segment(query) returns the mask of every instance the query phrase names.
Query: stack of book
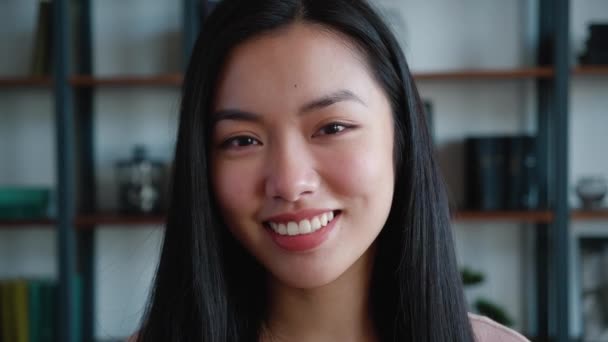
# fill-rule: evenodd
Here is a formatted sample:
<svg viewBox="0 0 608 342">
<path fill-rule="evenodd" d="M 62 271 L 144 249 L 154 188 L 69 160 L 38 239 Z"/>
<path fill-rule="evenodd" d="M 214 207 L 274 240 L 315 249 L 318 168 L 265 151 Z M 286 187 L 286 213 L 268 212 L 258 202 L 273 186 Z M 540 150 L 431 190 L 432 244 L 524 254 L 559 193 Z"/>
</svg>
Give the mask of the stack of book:
<svg viewBox="0 0 608 342">
<path fill-rule="evenodd" d="M 1 338 L 3 342 L 13 341 L 18 342 L 52 341 L 56 340 L 55 336 L 55 324 L 57 291 L 56 286 L 52 281 L 46 280 L 28 280 L 21 279 L 17 280 L 9 280 L 0 282 L 0 330 L 2 334 Z"/>
<path fill-rule="evenodd" d="M 581 64 L 600 65 L 604 65 L 608 64 L 608 23 L 597 23 L 589 25 L 589 36 L 586 42 L 586 49 L 580 59 Z"/>
<path fill-rule="evenodd" d="M 538 205 L 538 193 L 539 193 L 536 146 L 534 136 L 515 136 L 470 137 L 465 140 L 465 151 L 466 157 L 465 164 L 466 208 L 473 210 L 521 210 L 536 209 Z"/>
<path fill-rule="evenodd" d="M 16 279 L 0 281 L 0 342 L 47 342 L 58 341 L 57 330 L 58 304 L 58 286 L 54 281 L 45 279 Z M 75 288 L 77 294 L 76 307 L 79 309 L 81 285 L 77 280 Z"/>
</svg>

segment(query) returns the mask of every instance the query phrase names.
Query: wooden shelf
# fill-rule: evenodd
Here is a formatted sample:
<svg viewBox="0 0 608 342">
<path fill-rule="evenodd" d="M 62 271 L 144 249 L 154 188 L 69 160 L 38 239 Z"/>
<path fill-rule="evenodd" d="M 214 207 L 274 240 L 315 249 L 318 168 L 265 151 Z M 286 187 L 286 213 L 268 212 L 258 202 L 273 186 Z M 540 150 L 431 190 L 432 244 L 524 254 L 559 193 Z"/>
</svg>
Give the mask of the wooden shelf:
<svg viewBox="0 0 608 342">
<path fill-rule="evenodd" d="M 14 220 L 0 219 L 0 229 L 18 227 L 44 226 L 50 228 L 56 224 L 55 220 L 51 219 L 24 219 Z"/>
<path fill-rule="evenodd" d="M 153 225 L 164 225 L 166 219 L 161 215 L 152 215 L 148 216 L 142 215 L 123 215 L 115 213 L 100 213 L 102 214 L 86 215 L 81 215 L 76 218 L 75 225 L 80 228 L 95 227 L 101 225 L 119 225 L 130 226 Z M 0 220 L 0 229 L 9 229 L 15 227 L 28 228 L 38 226 L 45 226 L 53 229 L 57 222 L 53 219 L 25 219 L 23 220 Z"/>
<path fill-rule="evenodd" d="M 497 221 L 520 222 L 543 223 L 550 223 L 553 219 L 553 214 L 549 211 L 457 211 L 454 215 L 453 220 L 457 222 L 466 221 Z"/>
<path fill-rule="evenodd" d="M 553 219 L 553 214 L 549 211 L 458 211 L 454 214 L 453 221 L 457 222 L 486 221 L 520 222 L 539 223 L 551 223 Z M 135 226 L 150 225 L 161 226 L 165 224 L 165 217 L 162 215 L 123 215 L 115 213 L 100 213 L 102 214 L 82 215 L 77 217 L 75 224 L 78 228 L 96 227 L 100 225 L 121 226 Z M 0 229 L 9 229 L 13 227 L 27 227 L 40 226 L 53 227 L 57 222 L 53 219 L 38 219 L 34 220 L 0 220 Z M 608 220 L 608 208 L 595 211 L 581 210 L 572 210 L 571 220 Z"/>
<path fill-rule="evenodd" d="M 606 209 L 592 210 L 574 210 L 571 215 L 571 219 L 574 220 L 608 220 L 608 208 L 604 208 Z"/>
<path fill-rule="evenodd" d="M 164 225 L 165 221 L 165 217 L 162 215 L 123 215 L 115 213 L 99 213 L 101 214 L 86 215 L 78 216 L 76 220 L 76 226 L 80 228 L 93 227 L 100 225 L 114 225 L 116 226 L 121 225 L 130 226 L 153 225 Z"/>
<path fill-rule="evenodd" d="M 48 87 L 52 85 L 52 81 L 51 77 L 47 76 L 34 77 L 26 76 L 24 77 L 0 77 L 0 87 Z"/>
<path fill-rule="evenodd" d="M 608 65 L 584 65 L 582 66 L 576 66 L 572 71 L 573 75 L 595 76 L 608 76 Z"/>
<path fill-rule="evenodd" d="M 96 77 L 85 75 L 77 75 L 70 78 L 70 82 L 73 86 L 80 87 L 94 87 L 98 86 L 115 87 L 146 86 L 181 86 L 183 78 L 181 74 L 170 74 L 150 76 L 124 76 L 126 75 L 107 77 Z"/>
<path fill-rule="evenodd" d="M 528 68 L 497 70 L 460 70 L 437 72 L 414 72 L 413 75 L 416 80 L 462 80 L 485 79 L 493 79 L 497 80 L 506 79 L 518 79 L 541 78 L 551 78 L 553 75 L 553 71 L 551 67 L 539 67 L 537 68 Z"/>
<path fill-rule="evenodd" d="M 474 70 L 476 69 L 429 72 L 414 72 L 413 75 L 416 80 L 460 80 L 493 79 L 497 80 L 508 79 L 553 78 L 553 71 L 551 67 L 538 67 L 536 68 L 504 69 Z M 85 75 L 77 75 L 70 78 L 70 83 L 77 87 L 94 87 L 98 86 L 115 87 L 146 86 L 181 86 L 183 79 L 183 75 L 179 73 L 149 76 L 127 75 L 97 77 Z M 26 77 L 0 77 L 0 87 L 47 87 L 52 86 L 52 80 L 50 76 Z M 572 71 L 572 75 L 604 76 L 608 76 L 608 66 L 599 65 L 597 66 L 576 66 Z"/>
</svg>

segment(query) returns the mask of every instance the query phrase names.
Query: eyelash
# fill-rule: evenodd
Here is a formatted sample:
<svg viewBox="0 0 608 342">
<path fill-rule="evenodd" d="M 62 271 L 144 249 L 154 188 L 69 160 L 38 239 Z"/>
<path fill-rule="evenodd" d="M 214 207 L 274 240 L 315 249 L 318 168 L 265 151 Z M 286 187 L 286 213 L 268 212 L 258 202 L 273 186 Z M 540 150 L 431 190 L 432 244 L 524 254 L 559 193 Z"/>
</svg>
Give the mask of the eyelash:
<svg viewBox="0 0 608 342">
<path fill-rule="evenodd" d="M 263 145 L 259 140 L 255 138 L 250 136 L 243 135 L 239 136 L 232 137 L 228 139 L 221 143 L 220 148 L 224 149 L 228 149 L 232 148 L 239 149 L 254 145 Z M 332 122 L 320 128 L 318 132 L 326 131 L 320 134 L 316 133 L 312 136 L 315 137 L 329 135 L 340 135 L 345 131 L 353 128 L 356 126 L 337 122 Z M 335 128 L 339 127 L 335 132 L 331 133 L 327 133 L 326 129 L 332 128 L 337 129 Z M 246 140 L 245 144 L 239 144 L 245 141 Z"/>
<path fill-rule="evenodd" d="M 261 143 L 257 139 L 250 136 L 235 136 L 224 141 L 220 146 L 223 149 L 235 148 L 236 149 L 244 148 L 248 146 L 255 145 L 261 145 Z M 239 142 L 244 142 L 242 141 L 247 140 L 247 143 L 243 145 L 239 144 Z"/>
<path fill-rule="evenodd" d="M 350 125 L 338 122 L 332 122 L 322 127 L 319 131 L 323 131 L 329 128 L 333 128 L 340 127 L 342 128 L 332 133 L 326 133 L 322 134 L 314 133 L 313 137 L 321 135 L 337 135 L 341 134 L 346 130 L 354 128 L 354 125 Z"/>
</svg>

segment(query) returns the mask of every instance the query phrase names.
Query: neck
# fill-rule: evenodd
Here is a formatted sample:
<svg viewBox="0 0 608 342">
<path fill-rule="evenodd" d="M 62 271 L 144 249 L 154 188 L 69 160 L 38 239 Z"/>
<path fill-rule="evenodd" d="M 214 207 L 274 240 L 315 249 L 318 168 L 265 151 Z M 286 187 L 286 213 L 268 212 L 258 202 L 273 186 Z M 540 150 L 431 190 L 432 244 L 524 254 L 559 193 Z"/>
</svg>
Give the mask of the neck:
<svg viewBox="0 0 608 342">
<path fill-rule="evenodd" d="M 370 248 L 357 262 L 335 280 L 327 285 L 310 289 L 299 289 L 286 286 L 275 278 L 271 278 L 269 282 L 270 303 L 269 320 L 262 340 L 275 342 L 284 341 L 314 341 L 318 342 L 329 341 L 344 341 L 363 342 L 376 341 L 373 323 L 371 318 L 370 295 L 371 274 L 373 262 L 373 248 Z"/>
</svg>

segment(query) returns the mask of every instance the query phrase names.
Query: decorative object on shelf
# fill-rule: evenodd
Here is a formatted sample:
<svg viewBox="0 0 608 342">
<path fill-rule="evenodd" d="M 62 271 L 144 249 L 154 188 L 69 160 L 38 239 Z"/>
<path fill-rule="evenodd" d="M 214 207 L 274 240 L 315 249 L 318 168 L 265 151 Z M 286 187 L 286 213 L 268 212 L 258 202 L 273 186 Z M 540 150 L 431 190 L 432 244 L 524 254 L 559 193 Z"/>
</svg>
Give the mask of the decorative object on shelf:
<svg viewBox="0 0 608 342">
<path fill-rule="evenodd" d="M 538 208 L 539 187 L 537 173 L 536 146 L 535 137 L 524 135 L 508 136 L 469 137 L 465 139 L 465 160 L 466 208 L 474 210 L 529 210 Z"/>
<path fill-rule="evenodd" d="M 594 210 L 602 207 L 602 202 L 608 190 L 608 183 L 605 177 L 598 175 L 594 176 L 586 176 L 579 179 L 576 186 L 576 192 L 582 203 L 582 207 L 587 210 Z"/>
<path fill-rule="evenodd" d="M 133 150 L 133 154 L 131 159 L 117 162 L 116 166 L 119 185 L 119 203 L 120 211 L 124 213 L 137 214 L 146 214 L 159 213 L 161 210 L 165 172 L 165 165 L 161 162 L 149 159 L 146 148 L 140 145 L 136 145 Z"/>
<path fill-rule="evenodd" d="M 0 188 L 0 219 L 12 220 L 29 219 L 49 218 L 49 207 L 51 190 L 49 188 L 27 187 L 7 187 L 5 188 Z"/>
<path fill-rule="evenodd" d="M 589 36 L 586 42 L 586 49 L 580 56 L 579 60 L 581 64 L 594 65 L 608 65 L 608 23 L 593 23 L 589 25 Z"/>
<path fill-rule="evenodd" d="M 479 298 L 474 302 L 474 307 L 477 312 L 490 318 L 497 322 L 507 326 L 513 326 L 513 320 L 506 312 L 503 308 L 489 300 L 484 298 Z M 465 288 L 483 283 L 485 277 L 483 273 L 474 271 L 468 267 L 463 267 L 460 272 L 463 284 Z"/>
<path fill-rule="evenodd" d="M 581 299 L 583 326 L 583 341 L 608 341 L 608 239 L 604 238 L 584 238 L 580 239 L 581 263 Z"/>
</svg>

